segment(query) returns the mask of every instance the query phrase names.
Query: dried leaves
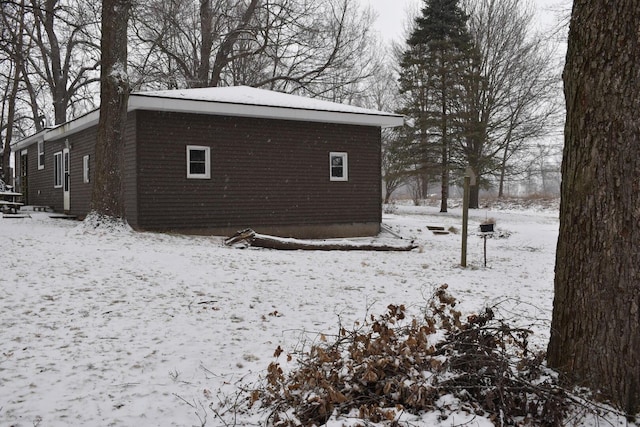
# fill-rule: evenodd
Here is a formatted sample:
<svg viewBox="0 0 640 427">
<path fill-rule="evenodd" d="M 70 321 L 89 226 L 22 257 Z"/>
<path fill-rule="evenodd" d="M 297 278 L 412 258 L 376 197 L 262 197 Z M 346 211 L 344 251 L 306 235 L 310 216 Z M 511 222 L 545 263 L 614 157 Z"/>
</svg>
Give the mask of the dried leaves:
<svg viewBox="0 0 640 427">
<path fill-rule="evenodd" d="M 286 376 L 278 362 L 269 364 L 265 388 L 251 394 L 251 404 L 260 399 L 263 406 L 271 410 L 271 421 L 274 426 L 322 425 L 333 415 L 349 414 L 371 422 L 389 422 L 392 426 L 398 414 L 404 412 L 445 411 L 438 403 L 441 397 L 451 395 L 460 401 L 460 409 L 488 417 L 500 425 L 561 425 L 566 407 L 564 392 L 556 386 L 553 377 L 547 374 L 543 364 L 543 354 L 532 354 L 528 348 L 529 331 L 511 327 L 496 317 L 490 308 L 461 322 L 461 313 L 453 309 L 456 303 L 445 285 L 438 288 L 429 302 L 423 318 L 407 320 L 404 306 L 388 305 L 386 313 L 378 317 L 371 316 L 368 323 L 351 332 L 343 328 L 332 343 L 325 336 L 306 353 L 297 355 L 299 367 Z M 283 352 L 279 347 L 273 355 L 277 357 Z"/>
</svg>

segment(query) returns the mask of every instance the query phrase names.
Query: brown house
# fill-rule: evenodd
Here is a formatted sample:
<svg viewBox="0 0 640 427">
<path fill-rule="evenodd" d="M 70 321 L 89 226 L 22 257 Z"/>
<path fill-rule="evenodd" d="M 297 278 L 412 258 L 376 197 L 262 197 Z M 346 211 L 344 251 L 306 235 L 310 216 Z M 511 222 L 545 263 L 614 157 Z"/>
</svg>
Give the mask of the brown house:
<svg viewBox="0 0 640 427">
<path fill-rule="evenodd" d="M 127 221 L 134 229 L 224 235 L 249 227 L 259 232 L 298 237 L 325 237 L 373 235 L 379 232 L 381 219 L 381 128 L 402 125 L 403 117 L 393 114 L 248 87 L 227 87 L 132 93 L 130 97 L 126 132 L 124 177 Z M 89 210 L 95 158 L 95 143 L 99 111 L 95 111 L 70 122 L 40 132 L 14 144 L 17 186 L 24 195 L 26 204 L 52 207 L 56 211 L 83 217 Z"/>
</svg>

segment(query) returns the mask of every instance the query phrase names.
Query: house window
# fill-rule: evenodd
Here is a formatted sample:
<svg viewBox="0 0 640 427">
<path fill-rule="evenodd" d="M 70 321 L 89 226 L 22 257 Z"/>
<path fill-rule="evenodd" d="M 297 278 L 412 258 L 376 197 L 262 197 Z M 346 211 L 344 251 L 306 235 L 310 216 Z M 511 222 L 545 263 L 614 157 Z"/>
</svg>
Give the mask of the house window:
<svg viewBox="0 0 640 427">
<path fill-rule="evenodd" d="M 40 170 L 44 169 L 45 165 L 45 164 L 44 141 L 40 141 L 37 143 L 38 157 L 38 169 Z"/>
<path fill-rule="evenodd" d="M 186 147 L 187 153 L 187 178 L 196 179 L 209 179 L 211 175 L 210 154 L 210 147 L 202 146 L 192 146 L 190 145 Z"/>
<path fill-rule="evenodd" d="M 83 158 L 83 181 L 84 183 L 88 183 L 90 182 L 90 178 L 89 159 L 90 159 L 89 155 L 85 155 Z"/>
<path fill-rule="evenodd" d="M 62 186 L 63 175 L 62 162 L 62 152 L 58 152 L 54 154 L 54 188 L 61 188 Z"/>
<path fill-rule="evenodd" d="M 348 164 L 347 153 L 341 152 L 331 152 L 329 156 L 330 158 L 330 181 L 348 181 Z"/>
</svg>

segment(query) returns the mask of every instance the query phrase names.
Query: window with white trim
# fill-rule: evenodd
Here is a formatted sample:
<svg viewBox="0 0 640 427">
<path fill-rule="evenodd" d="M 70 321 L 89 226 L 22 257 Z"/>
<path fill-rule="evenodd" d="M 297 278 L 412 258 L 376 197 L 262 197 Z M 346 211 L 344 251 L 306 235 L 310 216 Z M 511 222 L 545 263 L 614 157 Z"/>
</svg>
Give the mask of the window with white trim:
<svg viewBox="0 0 640 427">
<path fill-rule="evenodd" d="M 329 152 L 330 172 L 330 181 L 348 181 L 348 157 L 346 152 Z"/>
<path fill-rule="evenodd" d="M 90 171 L 89 167 L 90 163 L 90 159 L 89 155 L 85 155 L 84 157 L 83 155 L 83 182 L 85 183 L 89 183 L 90 181 Z"/>
<path fill-rule="evenodd" d="M 189 145 L 186 147 L 187 169 L 187 178 L 192 179 L 210 179 L 211 175 L 210 147 L 204 146 L 199 146 Z"/>
<path fill-rule="evenodd" d="M 62 152 L 58 152 L 54 154 L 54 188 L 61 188 L 62 186 L 63 177 L 62 158 Z"/>
<path fill-rule="evenodd" d="M 45 165 L 44 141 L 38 141 L 37 145 L 38 157 L 38 170 L 40 170 L 44 169 Z"/>
</svg>

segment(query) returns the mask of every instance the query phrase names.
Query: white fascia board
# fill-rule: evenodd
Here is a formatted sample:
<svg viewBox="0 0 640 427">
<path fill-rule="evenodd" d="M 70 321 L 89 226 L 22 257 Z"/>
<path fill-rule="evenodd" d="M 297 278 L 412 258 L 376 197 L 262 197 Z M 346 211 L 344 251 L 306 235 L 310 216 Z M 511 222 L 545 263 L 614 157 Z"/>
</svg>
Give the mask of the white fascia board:
<svg viewBox="0 0 640 427">
<path fill-rule="evenodd" d="M 46 133 L 49 129 L 45 128 L 45 129 L 24 139 L 14 142 L 10 146 L 12 152 L 17 152 L 31 145 L 44 140 Z"/>
<path fill-rule="evenodd" d="M 384 127 L 382 128 L 401 126 L 404 122 L 403 116 L 382 113 L 378 114 L 368 114 L 302 109 L 268 106 L 196 100 L 156 97 L 132 94 L 129 99 L 129 110 L 144 110 L 178 112 L 227 116 L 250 117 L 272 119 L 302 121 L 331 123 L 348 124 L 365 126 Z"/>
<path fill-rule="evenodd" d="M 58 139 L 63 136 L 67 136 L 98 124 L 99 118 L 99 110 L 95 110 L 91 112 L 49 130 L 45 137 L 45 141 Z"/>
<path fill-rule="evenodd" d="M 68 136 L 97 124 L 99 119 L 99 110 L 95 110 L 80 117 L 53 128 L 47 128 L 37 133 L 19 141 L 11 145 L 11 150 L 14 152 L 21 150 L 37 142 L 54 140 L 64 136 Z"/>
</svg>

